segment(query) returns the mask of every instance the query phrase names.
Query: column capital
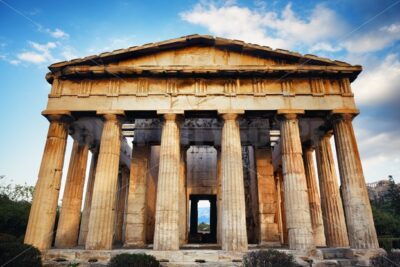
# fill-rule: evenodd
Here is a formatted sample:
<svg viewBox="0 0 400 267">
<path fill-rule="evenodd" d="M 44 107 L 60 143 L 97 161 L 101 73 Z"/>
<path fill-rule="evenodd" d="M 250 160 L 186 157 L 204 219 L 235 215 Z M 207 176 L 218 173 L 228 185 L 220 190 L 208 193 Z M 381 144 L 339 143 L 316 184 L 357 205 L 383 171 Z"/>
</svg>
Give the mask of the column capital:
<svg viewBox="0 0 400 267">
<path fill-rule="evenodd" d="M 278 119 L 282 119 L 291 120 L 297 119 L 299 115 L 303 115 L 305 112 L 304 110 L 300 109 L 281 109 L 277 110 L 277 115 Z"/>
<path fill-rule="evenodd" d="M 107 121 L 116 121 L 121 119 L 125 114 L 123 110 L 99 110 L 95 113 L 98 115 L 100 115 Z"/>
<path fill-rule="evenodd" d="M 357 109 L 335 109 L 337 110 L 332 110 L 330 114 L 330 120 L 333 124 L 334 123 L 338 121 L 350 121 L 359 114 L 359 110 Z"/>
<path fill-rule="evenodd" d="M 225 114 L 221 114 L 221 118 L 222 117 L 224 121 L 235 120 L 241 115 L 237 113 L 223 113 Z"/>
<path fill-rule="evenodd" d="M 302 147 L 304 152 L 309 151 L 314 151 L 315 149 L 315 144 L 312 140 L 308 140 L 304 142 L 303 141 Z"/>
<path fill-rule="evenodd" d="M 66 110 L 43 110 L 41 114 L 49 120 L 49 122 L 57 121 L 64 122 L 68 123 L 72 121 L 73 119 L 70 112 Z"/>
</svg>

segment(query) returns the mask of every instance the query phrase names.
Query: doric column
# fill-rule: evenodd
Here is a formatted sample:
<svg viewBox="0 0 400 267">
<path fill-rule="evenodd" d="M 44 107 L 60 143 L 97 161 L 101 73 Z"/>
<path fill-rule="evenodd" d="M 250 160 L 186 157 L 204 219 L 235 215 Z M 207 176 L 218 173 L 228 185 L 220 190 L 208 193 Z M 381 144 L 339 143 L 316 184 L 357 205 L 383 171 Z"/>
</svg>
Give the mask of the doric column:
<svg viewBox="0 0 400 267">
<path fill-rule="evenodd" d="M 245 201 L 243 174 L 242 151 L 241 146 L 239 125 L 237 121 L 238 114 L 227 113 L 222 116 L 224 123 L 222 131 L 221 144 L 221 168 L 222 200 L 222 249 L 228 251 L 246 251 L 248 247 L 247 239 Z"/>
<path fill-rule="evenodd" d="M 84 184 L 85 180 L 88 152 L 88 144 L 84 143 L 84 140 L 74 140 L 70 159 L 68 172 L 62 201 L 62 205 L 59 218 L 55 241 L 55 247 L 60 248 L 71 248 L 78 245 L 78 238 L 80 218 Z"/>
<path fill-rule="evenodd" d="M 282 202 L 281 185 L 280 177 L 275 171 L 274 176 L 276 188 L 277 198 L 277 211 L 276 213 L 278 226 L 279 238 L 281 244 L 284 244 L 284 230 L 282 206 Z"/>
<path fill-rule="evenodd" d="M 217 170 L 217 242 L 220 246 L 222 243 L 222 197 L 221 170 L 221 149 L 220 147 L 216 147 L 217 155 L 217 162 L 216 166 Z"/>
<path fill-rule="evenodd" d="M 371 209 L 364 177 L 359 153 L 352 124 L 352 114 L 334 114 L 333 119 L 333 126 L 336 149 L 341 181 L 341 187 L 348 232 L 350 247 L 359 249 L 366 248 L 379 248 Z"/>
<path fill-rule="evenodd" d="M 96 168 L 98 157 L 98 151 L 93 150 L 95 151 L 92 151 L 92 155 L 89 172 L 88 181 L 86 187 L 84 206 L 82 213 L 80 228 L 78 243 L 78 245 L 85 245 L 88 231 L 89 220 L 90 214 L 91 206 L 93 191 L 95 176 Z"/>
<path fill-rule="evenodd" d="M 144 145 L 140 146 L 133 143 L 131 163 L 130 177 L 128 197 L 127 206 L 125 238 L 124 247 L 143 247 L 146 243 L 147 210 L 146 207 L 146 184 L 149 173 L 149 161 L 150 147 Z"/>
<path fill-rule="evenodd" d="M 303 250 L 307 250 L 315 248 L 314 243 L 307 188 L 302 152 L 297 114 L 291 113 L 287 114 L 282 114 L 280 128 L 281 136 L 282 158 L 282 165 L 284 184 L 286 221 L 288 232 L 289 245 L 290 249 Z"/>
<path fill-rule="evenodd" d="M 48 133 L 40 168 L 37 182 L 35 188 L 24 243 L 33 245 L 41 250 L 50 248 L 52 243 L 57 204 L 58 200 L 64 160 L 68 131 L 68 123 L 65 117 L 61 116 L 52 115 L 47 117 L 50 121 Z"/>
<path fill-rule="evenodd" d="M 160 154 L 156 206 L 155 230 L 154 239 L 154 250 L 179 250 L 179 195 L 180 173 L 180 132 L 177 114 L 165 114 L 164 116 L 165 120 L 162 131 Z"/>
<path fill-rule="evenodd" d="M 324 225 L 322 216 L 320 196 L 318 191 L 317 178 L 315 171 L 315 167 L 313 155 L 314 147 L 310 145 L 304 146 L 303 155 L 307 185 L 309 202 L 311 218 L 312 227 L 313 231 L 315 245 L 320 247 L 326 246 L 326 242 L 324 230 Z"/>
<path fill-rule="evenodd" d="M 331 134 L 322 134 L 317 143 L 316 151 L 316 155 L 318 172 L 323 216 L 325 228 L 326 243 L 328 247 L 348 247 L 349 245 L 342 202 L 339 190 L 333 155 L 330 143 Z"/>
<path fill-rule="evenodd" d="M 111 249 L 113 240 L 115 213 L 115 206 L 118 176 L 120 154 L 121 134 L 121 127 L 117 114 L 103 114 L 105 120 L 102 133 L 94 186 L 89 223 L 89 229 L 86 242 L 86 249 Z"/>
<path fill-rule="evenodd" d="M 279 182 L 280 202 L 281 223 L 282 234 L 281 235 L 281 240 L 282 244 L 288 244 L 288 231 L 286 221 L 285 199 L 284 191 L 284 187 L 283 178 L 282 169 L 280 169 L 275 173 L 277 181 Z"/>
<path fill-rule="evenodd" d="M 259 217 L 260 229 L 259 233 L 260 235 L 258 239 L 260 243 L 275 242 L 279 242 L 278 220 L 276 216 L 277 214 L 277 195 L 272 160 L 271 148 L 257 148 L 255 151 L 256 168 L 257 180 Z"/>
<path fill-rule="evenodd" d="M 186 179 L 186 148 L 182 147 L 181 146 L 180 165 L 180 174 L 179 207 L 179 217 L 180 241 L 180 245 L 186 244 L 187 242 L 187 204 L 186 184 L 187 180 Z"/>
<path fill-rule="evenodd" d="M 129 171 L 126 166 L 121 166 L 121 178 L 119 183 L 118 190 L 116 196 L 117 200 L 116 215 L 115 233 L 114 242 L 119 243 L 123 243 L 124 241 L 124 218 L 125 208 L 127 200 L 127 193 L 129 185 Z"/>
</svg>

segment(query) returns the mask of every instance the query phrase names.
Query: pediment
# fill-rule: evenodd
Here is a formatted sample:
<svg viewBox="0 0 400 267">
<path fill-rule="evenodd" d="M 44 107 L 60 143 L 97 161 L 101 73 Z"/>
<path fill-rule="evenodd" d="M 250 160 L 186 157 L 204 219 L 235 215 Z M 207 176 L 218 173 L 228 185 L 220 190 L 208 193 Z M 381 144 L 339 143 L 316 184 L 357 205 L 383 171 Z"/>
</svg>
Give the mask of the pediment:
<svg viewBox="0 0 400 267">
<path fill-rule="evenodd" d="M 53 73 L 62 70 L 67 67 L 76 66 L 124 66 L 128 67 L 157 66 L 163 67 L 170 66 L 190 66 L 195 68 L 205 66 L 271 66 L 282 65 L 286 66 L 291 65 L 342 66 L 352 66 L 344 62 L 332 60 L 311 55 L 302 55 L 298 53 L 280 49 L 271 49 L 270 47 L 251 44 L 240 41 L 221 38 L 204 35 L 191 35 L 156 43 L 152 43 L 104 53 L 97 55 L 52 64 L 49 68 Z"/>
</svg>

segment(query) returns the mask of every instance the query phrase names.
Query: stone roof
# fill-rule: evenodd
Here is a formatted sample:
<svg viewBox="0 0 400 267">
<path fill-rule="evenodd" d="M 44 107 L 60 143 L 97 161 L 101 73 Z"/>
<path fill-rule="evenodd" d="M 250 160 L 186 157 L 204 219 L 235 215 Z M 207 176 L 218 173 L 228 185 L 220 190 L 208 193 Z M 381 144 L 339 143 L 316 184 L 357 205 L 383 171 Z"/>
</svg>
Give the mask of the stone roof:
<svg viewBox="0 0 400 267">
<path fill-rule="evenodd" d="M 90 73 L 100 75 L 108 72 L 115 71 L 121 74 L 142 74 L 145 69 L 124 67 L 124 70 L 116 68 L 109 71 L 107 64 L 126 59 L 173 49 L 177 49 L 194 45 L 213 46 L 218 48 L 247 53 L 255 56 L 288 59 L 295 67 L 297 64 L 297 70 L 305 72 L 316 70 L 325 72 L 329 71 L 338 72 L 343 72 L 349 74 L 351 81 L 355 79 L 362 69 L 360 65 L 352 65 L 342 61 L 332 60 L 314 55 L 308 54 L 303 55 L 299 53 L 281 49 L 273 49 L 267 46 L 263 46 L 244 42 L 239 40 L 234 40 L 204 35 L 195 34 L 169 40 L 121 49 L 81 58 L 55 63 L 49 66 L 51 72 L 46 77 L 50 83 L 54 74 L 63 75 L 73 74 L 77 76 Z M 231 70 L 227 69 L 225 70 L 219 69 L 219 74 L 223 71 L 228 72 L 237 70 L 243 72 L 248 71 L 256 72 L 293 71 L 292 65 L 278 65 L 274 66 L 266 66 L 258 69 L 251 66 L 238 70 L 239 66 L 233 66 Z M 188 66 L 174 67 L 176 69 L 154 68 L 154 66 L 146 69 L 149 73 L 157 74 L 168 71 L 184 73 L 185 67 L 188 72 L 193 73 L 198 71 L 202 72 L 212 73 L 213 69 L 195 70 L 189 70 Z"/>
</svg>

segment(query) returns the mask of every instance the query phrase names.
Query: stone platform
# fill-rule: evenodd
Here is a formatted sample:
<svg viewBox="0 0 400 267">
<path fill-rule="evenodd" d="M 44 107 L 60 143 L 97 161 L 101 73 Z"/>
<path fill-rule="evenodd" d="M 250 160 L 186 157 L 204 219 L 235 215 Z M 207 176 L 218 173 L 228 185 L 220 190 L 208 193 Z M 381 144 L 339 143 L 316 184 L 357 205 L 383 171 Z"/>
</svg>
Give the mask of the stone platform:
<svg viewBox="0 0 400 267">
<path fill-rule="evenodd" d="M 150 249 L 124 249 L 102 250 L 91 251 L 78 248 L 74 249 L 52 249 L 42 252 L 43 265 L 48 267 L 59 266 L 67 266 L 72 263 L 78 263 L 78 266 L 106 266 L 109 261 L 113 256 L 124 253 L 136 254 L 137 253 L 144 253 L 156 257 L 162 264 L 162 266 L 174 267 L 179 266 L 205 266 L 209 267 L 214 266 L 242 266 L 242 260 L 244 253 L 227 252 L 219 249 L 211 249 L 206 245 L 199 245 L 194 248 L 190 245 L 188 248 L 175 251 L 157 251 Z M 291 254 L 295 257 L 300 266 L 327 267 L 340 267 L 361 266 L 365 267 L 369 266 L 369 258 L 378 253 L 384 253 L 384 250 L 358 250 L 346 248 L 322 248 L 314 251 L 309 255 L 302 254 L 294 250 L 284 249 L 277 249 L 280 251 Z M 251 248 L 251 252 L 259 248 Z"/>
</svg>

